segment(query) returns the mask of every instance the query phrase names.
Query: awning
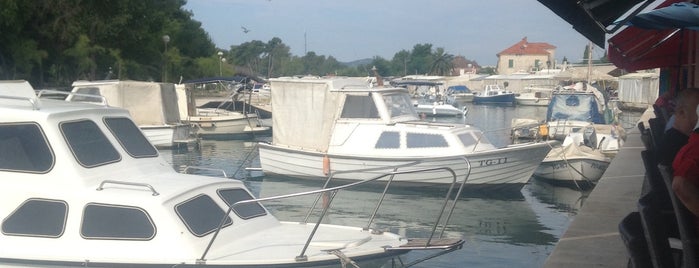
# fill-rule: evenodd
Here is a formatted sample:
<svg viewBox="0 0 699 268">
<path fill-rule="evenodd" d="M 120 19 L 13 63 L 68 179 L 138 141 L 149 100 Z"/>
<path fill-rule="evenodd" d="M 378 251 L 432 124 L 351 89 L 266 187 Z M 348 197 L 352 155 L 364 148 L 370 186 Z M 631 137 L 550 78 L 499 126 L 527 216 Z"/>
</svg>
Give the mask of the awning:
<svg viewBox="0 0 699 268">
<path fill-rule="evenodd" d="M 636 26 L 629 26 L 609 39 L 608 54 L 608 59 L 617 66 L 630 72 L 638 70 L 668 67 L 679 66 L 686 57 L 688 49 L 687 34 L 686 30 L 673 28 L 659 29 L 643 29 Z M 663 8 L 682 0 L 667 0 L 655 9 Z"/>
<path fill-rule="evenodd" d="M 607 33 L 612 33 L 619 29 L 625 23 L 625 19 L 622 24 L 616 23 L 621 16 L 625 14 L 637 4 L 644 2 L 632 11 L 629 17 L 636 14 L 655 0 L 627 0 L 623 1 L 615 0 L 537 0 L 542 4 L 551 10 L 560 17 L 572 25 L 575 30 L 597 45 L 604 48 Z M 607 27 L 614 24 L 613 28 L 608 30 Z"/>
</svg>

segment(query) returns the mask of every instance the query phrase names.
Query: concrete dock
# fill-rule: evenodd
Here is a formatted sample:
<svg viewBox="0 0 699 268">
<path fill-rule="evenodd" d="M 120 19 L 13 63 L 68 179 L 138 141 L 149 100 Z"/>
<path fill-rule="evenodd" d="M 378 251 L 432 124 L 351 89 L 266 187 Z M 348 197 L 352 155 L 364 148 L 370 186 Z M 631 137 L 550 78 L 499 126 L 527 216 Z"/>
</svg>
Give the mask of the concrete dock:
<svg viewBox="0 0 699 268">
<path fill-rule="evenodd" d="M 637 210 L 637 202 L 640 196 L 645 174 L 641 153 L 645 148 L 642 142 L 638 128 L 634 128 L 629 132 L 625 143 L 587 199 L 585 204 L 576 216 L 557 244 L 545 263 L 543 267 L 626 267 L 628 259 L 626 248 L 619 234 L 618 225 L 623 218 L 629 213 Z M 640 119 L 647 122 L 648 111 Z"/>
</svg>

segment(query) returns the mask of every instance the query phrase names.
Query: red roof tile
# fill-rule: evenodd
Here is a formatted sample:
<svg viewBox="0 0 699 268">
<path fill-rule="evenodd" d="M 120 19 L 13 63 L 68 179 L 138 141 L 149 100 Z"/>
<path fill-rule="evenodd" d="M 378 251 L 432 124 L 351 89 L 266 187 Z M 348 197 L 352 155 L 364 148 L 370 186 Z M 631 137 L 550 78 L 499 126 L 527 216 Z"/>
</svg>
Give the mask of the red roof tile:
<svg viewBox="0 0 699 268">
<path fill-rule="evenodd" d="M 550 54 L 546 49 L 555 49 L 556 47 L 547 43 L 532 43 L 528 42 L 526 36 L 522 40 L 510 47 L 497 54 L 497 56 L 504 55 L 546 55 Z"/>
</svg>

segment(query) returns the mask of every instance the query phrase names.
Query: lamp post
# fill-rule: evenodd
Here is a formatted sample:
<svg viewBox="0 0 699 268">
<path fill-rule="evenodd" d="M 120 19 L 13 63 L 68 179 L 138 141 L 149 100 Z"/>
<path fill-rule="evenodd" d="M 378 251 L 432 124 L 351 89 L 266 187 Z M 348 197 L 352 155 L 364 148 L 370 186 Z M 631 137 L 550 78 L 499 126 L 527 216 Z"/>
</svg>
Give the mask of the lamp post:
<svg viewBox="0 0 699 268">
<path fill-rule="evenodd" d="M 219 76 L 222 76 L 222 63 L 224 60 L 223 56 L 223 52 L 220 51 L 216 54 L 218 54 L 219 60 Z"/>
<path fill-rule="evenodd" d="M 167 72 L 168 74 L 167 67 L 167 46 L 170 39 L 169 35 L 164 35 L 163 34 L 162 39 L 164 43 L 163 65 L 162 76 L 162 82 L 167 82 Z"/>
</svg>

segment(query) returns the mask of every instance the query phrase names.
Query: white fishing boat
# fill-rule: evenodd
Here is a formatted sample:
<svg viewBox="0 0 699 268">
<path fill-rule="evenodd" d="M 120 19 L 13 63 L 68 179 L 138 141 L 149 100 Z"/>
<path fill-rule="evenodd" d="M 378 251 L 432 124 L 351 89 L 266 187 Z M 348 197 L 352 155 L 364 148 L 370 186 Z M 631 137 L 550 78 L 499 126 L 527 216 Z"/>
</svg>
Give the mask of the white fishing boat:
<svg viewBox="0 0 699 268">
<path fill-rule="evenodd" d="M 408 239 L 399 235 L 374 229 L 371 219 L 365 227 L 320 224 L 332 205 L 333 193 L 348 186 L 341 186 L 302 193 L 255 199 L 240 180 L 177 173 L 159 154 L 132 120 L 127 110 L 94 103 L 84 103 L 38 98 L 27 81 L 2 81 L 0 86 L 0 175 L 2 179 L 0 213 L 3 219 L 0 237 L 0 267 L 306 267 L 350 265 L 380 265 L 387 260 L 415 249 L 435 249 L 441 254 L 460 248 L 463 243 L 462 239 L 437 239 L 436 235 L 421 241 Z M 262 201 L 325 193 L 329 196 L 321 213 L 313 213 L 316 222 L 280 222 L 262 205 Z"/>
<path fill-rule="evenodd" d="M 562 145 L 557 147 L 553 148 L 539 166 L 534 173 L 535 177 L 546 180 L 554 184 L 580 187 L 581 188 L 592 186 L 596 184 L 602 176 L 611 162 L 611 158 L 596 147 L 599 146 L 589 139 L 584 139 L 584 133 L 571 133 L 564 141 Z"/>
<path fill-rule="evenodd" d="M 463 85 L 458 85 L 456 86 L 452 86 L 448 87 L 446 92 L 447 98 L 447 102 L 454 103 L 464 103 L 471 102 L 473 101 L 474 93 L 467 87 Z"/>
<path fill-rule="evenodd" d="M 528 182 L 534 170 L 550 150 L 550 142 L 535 142 L 511 145 L 499 148 L 490 143 L 481 130 L 471 125 L 423 122 L 419 120 L 406 89 L 389 87 L 370 87 L 364 78 L 272 78 L 273 137 L 271 143 L 259 143 L 260 166 L 264 172 L 280 174 L 302 178 L 324 178 L 329 175 L 339 179 L 355 180 L 388 170 L 443 166 L 451 166 L 461 180 L 468 175 L 467 186 L 473 187 L 482 186 L 500 187 L 518 190 Z M 409 185 L 422 185 L 451 183 L 451 177 L 444 173 L 435 172 L 427 176 L 397 176 L 394 182 Z"/>
<path fill-rule="evenodd" d="M 233 89 L 234 94 L 220 102 L 221 104 L 214 108 L 207 108 L 197 107 L 191 91 L 194 84 L 177 84 L 175 86 L 178 98 L 178 104 L 180 116 L 183 122 L 189 123 L 197 128 L 197 135 L 203 139 L 228 139 L 249 138 L 264 134 L 271 132 L 271 127 L 262 125 L 258 119 L 258 115 L 248 111 L 243 107 L 239 110 L 230 110 L 224 109 L 223 105 L 233 100 L 236 90 Z M 220 83 L 220 79 L 214 80 L 202 80 L 197 83 Z"/>
<path fill-rule="evenodd" d="M 100 102 L 103 96 L 109 105 L 125 108 L 131 113 L 133 119 L 152 144 L 159 148 L 171 148 L 186 147 L 196 143 L 196 130 L 188 123 L 183 123 L 180 118 L 176 92 L 173 84 L 136 81 L 102 80 L 104 81 L 77 81 L 72 84 L 72 92 L 82 94 L 68 96 L 65 101 L 80 102 Z M 86 95 L 99 96 L 92 97 Z"/>
</svg>

